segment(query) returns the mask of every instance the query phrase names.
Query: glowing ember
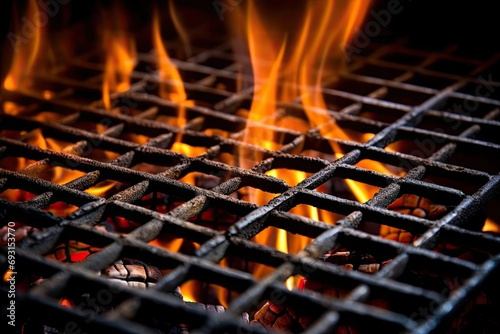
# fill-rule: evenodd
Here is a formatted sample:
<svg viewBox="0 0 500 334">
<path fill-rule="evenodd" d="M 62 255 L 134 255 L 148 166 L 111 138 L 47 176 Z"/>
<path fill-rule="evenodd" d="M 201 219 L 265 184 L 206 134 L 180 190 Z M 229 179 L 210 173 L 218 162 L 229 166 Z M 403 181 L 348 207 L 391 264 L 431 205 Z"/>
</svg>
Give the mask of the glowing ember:
<svg viewBox="0 0 500 334">
<path fill-rule="evenodd" d="M 54 92 L 53 92 L 49 90 L 45 90 L 44 89 L 43 94 L 44 99 L 49 100 L 53 98 L 54 96 Z"/>
<path fill-rule="evenodd" d="M 11 271 L 13 270 L 8 269 L 5 273 L 3 277 L 4 282 L 8 282 L 9 279 L 13 276 L 15 276 L 15 272 Z"/>
<path fill-rule="evenodd" d="M 62 299 L 60 303 L 63 306 L 70 308 L 72 307 L 72 303 L 67 299 Z"/>
</svg>

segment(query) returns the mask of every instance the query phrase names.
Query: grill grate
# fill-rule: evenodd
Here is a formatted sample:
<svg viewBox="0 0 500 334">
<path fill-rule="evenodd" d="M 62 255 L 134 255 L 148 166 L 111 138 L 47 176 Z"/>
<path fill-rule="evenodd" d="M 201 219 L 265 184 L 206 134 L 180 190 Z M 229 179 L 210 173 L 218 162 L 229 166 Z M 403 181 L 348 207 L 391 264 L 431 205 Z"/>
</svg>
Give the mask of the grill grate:
<svg viewBox="0 0 500 334">
<path fill-rule="evenodd" d="M 451 47 L 443 52 L 417 51 L 396 43 L 357 57 L 338 83 L 326 83 L 323 92 L 332 117 L 342 128 L 373 136 L 367 141 L 350 141 L 321 137 L 317 129 L 302 133 L 282 128 L 275 129 L 285 144 L 275 152 L 240 142 L 244 126 L 268 127 L 248 122 L 237 111 L 252 101 L 251 89 L 237 91 L 237 66 L 247 61 L 224 45 L 202 51 L 187 61 L 175 61 L 186 81 L 188 96 L 198 104 L 186 109 L 188 123 L 180 129 L 161 120 L 177 117 L 176 104 L 157 97 L 150 54 L 140 54 L 130 91 L 112 96 L 119 113 L 104 112 L 99 101 L 102 66 L 90 54 L 74 60 L 67 69 L 53 76 L 36 76 L 36 86 L 52 90 L 56 96 L 50 100 L 25 92 L 6 92 L 3 100 L 24 106 L 24 112 L 14 116 L 4 107 L 0 129 L 17 134 L 39 131 L 47 138 L 67 142 L 66 151 L 55 151 L 33 145 L 18 136 L 0 138 L 1 159 L 8 164 L 10 156 L 28 159 L 22 170 L 0 169 L 0 190 L 21 189 L 35 196 L 17 201 L 0 200 L 2 226 L 13 220 L 41 230 L 16 244 L 16 267 L 18 283 L 34 277 L 46 278 L 40 286 L 18 287 L 16 302 L 25 322 L 72 330 L 129 333 L 150 333 L 157 318 L 176 324 L 188 324 L 193 333 L 265 332 L 262 328 L 244 325 L 239 314 L 254 310 L 268 299 L 299 305 L 317 315 L 308 333 L 329 333 L 342 324 L 361 323 L 368 328 L 380 328 L 390 332 L 428 333 L 445 327 L 479 291 L 491 288 L 500 268 L 500 237 L 475 230 L 471 225 L 485 208 L 495 205 L 500 183 L 498 168 L 500 145 L 494 133 L 500 128 L 498 90 L 500 82 L 490 80 L 498 54 L 485 61 L 459 57 Z M 117 287 L 94 273 L 127 256 L 169 271 L 155 287 L 145 290 Z M 169 293 L 190 279 L 240 292 L 225 313 L 217 317 L 181 302 Z M 326 264 L 319 258 L 340 244 L 388 256 L 393 260 L 375 275 L 369 275 Z M 403 194 L 416 194 L 452 208 L 443 218 L 433 221 L 388 210 L 387 206 Z M 297 254 L 285 254 L 269 246 L 257 244 L 252 238 L 270 225 L 314 240 Z M 404 280 L 404 273 L 417 267 L 439 268 L 458 281 L 454 291 L 433 291 Z M 332 178 L 350 179 L 380 187 L 380 191 L 366 203 L 317 190 Z M 334 283 L 350 291 L 345 298 L 334 299 L 313 293 L 287 289 L 283 282 L 296 275 Z M 93 246 L 98 250 L 83 261 L 72 264 L 54 261 L 44 256 L 61 243 L 71 240 Z M 88 292 L 106 295 L 105 303 L 116 307 L 104 316 L 61 305 L 60 299 Z M 400 228 L 420 237 L 411 245 L 383 239 L 359 229 L 366 222 Z M 223 268 L 221 261 L 229 256 L 275 268 L 270 275 L 261 280 L 239 268 Z M 289 210 L 300 203 L 343 216 L 333 225 L 292 214 Z M 435 246 L 444 244 L 457 244 L 489 254 L 480 263 L 436 252 Z M 234 193 L 247 187 L 279 194 L 263 207 L 235 197 Z M 49 167 L 81 171 L 72 181 L 60 185 L 36 177 Z M 201 246 L 195 251 L 169 251 L 150 244 L 161 235 L 169 240 L 182 239 Z M 305 172 L 311 175 L 294 186 L 264 173 L 281 167 Z M 405 177 L 396 177 L 356 166 L 364 158 L 405 169 Z M 95 226 L 120 216 L 136 223 L 127 235 L 105 232 Z M 210 189 L 194 186 L 182 180 L 191 173 L 202 173 L 221 181 Z M 264 157 L 250 170 L 227 164 L 241 152 L 252 156 L 257 152 Z M 115 192 L 104 199 L 84 190 L 111 180 L 116 181 Z M 199 155 L 189 156 L 171 151 L 175 142 L 202 148 Z M 199 224 L 192 220 L 210 208 L 226 217 Z M 71 213 L 59 215 L 48 208 L 62 201 L 78 208 Z M 279 105 L 276 117 L 284 110 L 299 116 L 303 114 L 299 102 Z M 400 140 L 418 145 L 405 153 L 389 148 Z M 331 142 L 341 148 L 346 155 L 337 160 L 332 159 Z M 8 267 L 6 247 L 0 259 L 3 273 Z M 46 121 L 39 115 L 50 110 L 57 121 Z M 136 165 L 156 165 L 156 174 Z M 322 158 L 307 157 L 306 151 L 320 152 Z M 385 309 L 371 303 L 376 299 L 386 301 Z M 477 96 L 478 88 L 492 93 L 488 96 Z M 429 175 L 442 183 L 429 182 Z M 150 193 L 148 205 L 142 201 Z"/>
</svg>

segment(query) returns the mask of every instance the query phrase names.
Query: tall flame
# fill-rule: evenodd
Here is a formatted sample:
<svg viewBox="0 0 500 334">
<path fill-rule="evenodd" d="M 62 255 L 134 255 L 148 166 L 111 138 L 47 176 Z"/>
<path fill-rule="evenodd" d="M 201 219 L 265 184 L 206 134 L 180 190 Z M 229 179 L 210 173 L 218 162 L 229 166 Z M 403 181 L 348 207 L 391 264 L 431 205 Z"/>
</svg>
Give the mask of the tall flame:
<svg viewBox="0 0 500 334">
<path fill-rule="evenodd" d="M 358 0 L 348 1 L 339 1 L 329 0 L 326 6 L 321 6 L 317 3 L 308 3 L 309 7 L 307 13 L 305 28 L 300 41 L 307 41 L 308 48 L 298 49 L 297 53 L 302 52 L 301 56 L 296 56 L 297 62 L 293 67 L 299 68 L 299 86 L 301 90 L 301 98 L 306 113 L 312 126 L 317 127 L 322 136 L 346 140 L 354 139 L 338 126 L 326 111 L 327 107 L 321 91 L 322 80 L 327 75 L 333 77 L 338 75 L 343 55 L 341 51 L 345 46 L 356 27 L 360 25 L 369 5 L 369 1 Z M 345 180 L 356 198 L 361 202 L 367 202 L 375 193 L 378 188 L 349 180 Z M 380 172 L 388 172 L 385 166 L 379 163 L 362 161 L 358 165 L 362 167 L 373 169 Z M 337 158 L 342 157 L 342 149 L 332 141 L 332 147 Z M 327 56 L 331 57 L 327 62 Z"/>
<path fill-rule="evenodd" d="M 278 52 L 276 52 L 272 41 L 261 38 L 266 35 L 266 28 L 261 22 L 257 11 L 254 4 L 250 0 L 248 11 L 249 19 L 247 23 L 248 39 L 250 57 L 253 60 L 252 65 L 256 82 L 255 89 L 257 93 L 254 96 L 249 116 L 249 121 L 262 121 L 266 122 L 266 117 L 269 113 L 269 108 L 273 108 L 277 101 L 279 72 L 286 47 L 286 40 L 283 41 Z M 244 141 L 247 142 L 257 144 L 264 148 L 273 149 L 273 140 L 274 133 L 270 131 L 259 132 L 262 130 L 251 127 L 246 127 L 244 135 Z M 270 68 L 267 64 L 259 62 L 259 60 L 265 59 L 266 53 L 275 53 L 274 62 Z M 265 84 L 261 87 L 259 86 L 258 79 L 265 79 Z"/>
<path fill-rule="evenodd" d="M 31 85 L 28 79 L 32 71 L 36 60 L 39 59 L 39 55 L 41 50 L 42 37 L 44 34 L 42 21 L 42 17 L 40 14 L 40 10 L 35 0 L 30 0 L 27 5 L 26 13 L 24 17 L 28 18 L 29 26 L 29 34 L 25 31 L 19 29 L 15 35 L 16 37 L 14 46 L 15 52 L 10 70 L 2 86 L 9 91 L 26 89 Z"/>
<path fill-rule="evenodd" d="M 179 72 L 171 60 L 166 49 L 161 36 L 160 21 L 158 11 L 153 12 L 153 42 L 157 55 L 158 67 L 160 80 L 169 80 L 171 85 L 161 84 L 159 93 L 160 97 L 164 98 L 173 102 L 182 104 L 188 99 Z M 183 119 L 185 117 L 178 117 Z"/>
<path fill-rule="evenodd" d="M 132 36 L 128 33 L 126 28 L 122 22 L 126 22 L 124 15 L 117 15 L 120 16 L 113 19 L 114 24 L 108 24 L 105 28 L 102 39 L 103 49 L 106 53 L 106 60 L 102 88 L 102 98 L 105 109 L 112 110 L 111 99 L 111 94 L 117 92 L 123 92 L 129 89 L 131 85 L 131 75 L 136 63 L 136 51 L 135 42 Z M 120 13 L 119 7 L 117 12 Z"/>
<path fill-rule="evenodd" d="M 194 101 L 189 100 L 180 74 L 177 68 L 170 58 L 161 35 L 161 26 L 160 22 L 159 11 L 155 10 L 153 14 L 153 45 L 156 53 L 158 68 L 158 73 L 160 81 L 159 90 L 159 96 L 164 99 L 171 101 L 177 104 L 178 112 L 175 125 L 179 127 L 185 126 L 187 122 L 186 115 L 186 107 L 194 105 Z M 202 152 L 201 148 L 196 149 L 181 142 L 182 137 L 182 133 L 179 133 L 171 150 L 187 155 L 196 155 Z M 170 11 L 175 26 L 183 41 L 187 41 L 187 35 L 182 28 L 173 8 L 173 4 L 169 3 Z M 188 178 L 183 181 L 194 184 L 194 175 L 188 175 Z"/>
<path fill-rule="evenodd" d="M 36 74 L 49 72 L 56 68 L 54 58 L 59 56 L 51 46 L 60 42 L 61 36 L 54 36 L 49 42 L 47 38 L 46 27 L 48 23 L 46 16 L 39 8 L 40 2 L 29 0 L 26 9 L 20 21 L 23 25 L 22 29 L 16 29 L 13 60 L 9 71 L 3 84 L 3 88 L 9 90 L 26 91 L 38 93 L 43 98 L 48 100 L 54 98 L 54 93 L 44 88 L 37 89 L 33 84 L 33 78 Z M 85 174 L 80 171 L 56 166 L 44 161 L 35 161 L 21 157 L 8 157 L 2 161 L 1 167 L 12 170 L 21 171 L 57 184 L 65 184 Z M 45 136 L 42 130 L 37 128 L 33 130 L 20 132 L 5 130 L 1 134 L 40 148 L 49 150 L 60 151 L 70 154 L 79 154 L 78 144 L 73 144 Z M 9 189 L 0 194 L 4 198 L 15 201 L 24 201 L 30 199 L 35 195 L 20 189 Z M 74 206 L 60 202 L 56 202 L 45 209 L 60 216 L 64 216 L 75 210 Z M 60 115 L 50 111 L 41 111 L 31 117 L 35 120 L 48 123 L 60 121 Z M 21 113 L 29 109 L 10 101 L 5 101 L 3 105 L 3 111 L 9 114 L 16 114 Z M 102 195 L 112 186 L 114 181 L 104 181 L 86 191 L 96 195 Z M 63 43 L 67 53 L 71 48 L 71 44 Z M 125 89 L 119 84 L 117 89 Z"/>
<path fill-rule="evenodd" d="M 245 130 L 243 140 L 248 143 L 268 149 L 277 149 L 281 143 L 276 142 L 273 127 L 257 127 L 255 123 L 284 127 L 297 131 L 304 132 L 313 127 L 317 128 L 323 136 L 344 139 L 351 139 L 335 122 L 328 112 L 321 90 L 322 83 L 325 77 L 336 78 L 343 66 L 343 48 L 353 33 L 354 29 L 360 25 L 371 2 L 363 0 L 326 0 L 304 2 L 306 8 L 304 16 L 287 15 L 287 25 L 281 25 L 263 11 L 258 9 L 254 1 L 249 1 L 246 10 L 246 24 L 245 28 L 254 77 L 254 96 L 248 118 L 250 122 Z M 274 246 L 280 251 L 294 253 L 303 248 L 309 240 L 274 228 L 268 228 L 256 236 L 256 242 Z M 299 119 L 292 116 L 274 117 L 277 102 L 290 102 L 299 95 L 308 119 Z M 289 185 L 294 185 L 306 178 L 306 172 L 283 170 L 271 170 L 268 174 L 284 179 Z M 317 209 L 305 206 L 296 206 L 291 212 L 314 219 L 321 219 Z M 262 205 L 269 201 L 274 195 L 258 191 L 250 191 L 249 196 L 251 201 Z M 369 197 L 367 189 L 352 189 L 356 196 L 364 201 Z M 255 275 L 260 276 L 268 272 L 263 266 L 257 266 Z M 246 158 L 240 157 L 240 166 L 250 167 Z M 343 154 L 339 147 L 333 147 L 338 157 Z M 288 281 L 287 286 L 291 287 L 294 282 Z M 254 161 L 259 161 L 261 157 L 253 157 Z M 331 223 L 332 219 L 327 218 L 323 220 Z"/>
</svg>

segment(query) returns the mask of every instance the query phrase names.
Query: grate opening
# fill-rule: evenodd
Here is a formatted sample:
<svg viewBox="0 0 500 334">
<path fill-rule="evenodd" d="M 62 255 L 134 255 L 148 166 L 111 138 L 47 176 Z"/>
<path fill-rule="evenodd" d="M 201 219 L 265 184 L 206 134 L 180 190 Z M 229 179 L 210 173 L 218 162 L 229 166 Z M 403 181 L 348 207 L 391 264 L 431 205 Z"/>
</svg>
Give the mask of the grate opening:
<svg viewBox="0 0 500 334">
<path fill-rule="evenodd" d="M 468 122 L 446 117 L 442 115 L 438 116 L 432 115 L 424 116 L 424 117 L 419 125 L 419 129 L 420 128 L 432 131 L 436 131 L 441 132 L 455 136 L 459 135 L 475 123 L 471 122 Z"/>
<path fill-rule="evenodd" d="M 446 59 L 439 59 L 425 68 L 439 72 L 449 73 L 461 75 L 467 75 L 471 73 L 476 67 L 476 65 L 463 62 L 453 61 Z"/>
<path fill-rule="evenodd" d="M 456 189 L 461 191 L 469 195 L 475 193 L 482 186 L 487 182 L 487 179 L 467 179 L 463 174 L 461 178 L 459 175 L 437 175 L 429 172 L 424 180 L 424 181 L 438 185 Z"/>
<path fill-rule="evenodd" d="M 207 316 L 203 315 L 207 311 L 204 309 L 196 308 L 196 305 L 190 305 L 190 308 L 198 311 L 184 312 L 182 311 L 176 312 L 174 307 L 167 309 L 161 303 L 147 300 L 141 300 L 137 308 L 137 312 L 134 316 L 132 320 L 142 324 L 152 332 L 159 329 L 166 332 L 182 332 L 184 329 L 190 331 L 202 327 L 207 320 Z M 177 313 L 175 317 L 170 315 L 165 316 L 165 312 L 172 314 L 173 312 Z M 142 311 L 145 309 L 151 309 L 152 311 L 148 312 Z M 217 314 L 214 310 L 213 314 Z"/>
<path fill-rule="evenodd" d="M 435 137 L 429 138 L 423 135 L 418 135 L 407 133 L 402 133 L 396 138 L 394 142 L 389 145 L 385 147 L 386 150 L 395 151 L 425 159 L 430 157 L 444 147 L 446 143 L 444 143 L 442 138 Z"/>
<path fill-rule="evenodd" d="M 444 104 L 438 107 L 438 110 L 450 112 L 458 115 L 474 117 L 479 118 L 484 118 L 484 117 L 498 108 L 496 105 L 487 103 L 480 102 L 474 99 L 466 98 L 450 98 L 443 102 L 445 102 Z"/>
<path fill-rule="evenodd" d="M 351 93 L 364 96 L 368 95 L 378 90 L 380 86 L 361 81 L 341 78 L 338 82 L 336 82 L 329 86 L 326 86 L 327 89 L 333 89 L 339 91 Z"/>
<path fill-rule="evenodd" d="M 462 88 L 458 89 L 458 92 L 464 93 L 470 96 L 475 96 L 491 98 L 491 99 L 498 100 L 500 99 L 500 93 L 497 86 L 490 84 L 492 83 L 491 76 L 486 78 L 480 76 L 483 80 L 478 83 L 474 82 L 470 82 L 463 86 Z"/>
<path fill-rule="evenodd" d="M 393 331 L 395 332 L 404 330 L 404 327 L 400 325 L 396 325 L 382 321 L 375 321 L 370 325 L 363 325 L 361 319 L 355 315 L 349 314 L 345 314 L 346 320 L 338 323 L 337 330 L 341 332 L 344 331 L 353 331 L 361 333 L 368 333 L 372 330 L 371 326 L 376 326 L 382 330 L 387 331 Z"/>
<path fill-rule="evenodd" d="M 396 88 L 389 88 L 382 94 L 381 99 L 383 100 L 405 105 L 410 106 L 414 106 L 422 104 L 425 101 L 429 99 L 431 95 L 424 93 L 415 91 L 407 90 Z"/>
<path fill-rule="evenodd" d="M 423 62 L 424 58 L 420 56 L 406 52 L 401 52 L 395 51 L 393 52 L 389 52 L 386 54 L 381 56 L 380 59 L 393 63 L 396 63 L 408 65 L 417 65 L 422 62 Z"/>
<path fill-rule="evenodd" d="M 398 277 L 398 281 L 421 287 L 427 290 L 434 291 L 444 298 L 448 298 L 457 289 L 470 277 L 471 273 L 468 268 L 464 268 L 457 265 L 453 265 L 446 261 L 432 262 L 436 267 L 425 265 L 426 258 L 420 259 L 418 257 L 410 258 L 410 260 L 406 267 L 404 272 Z M 453 271 L 453 275 L 448 274 Z"/>
<path fill-rule="evenodd" d="M 491 127 L 485 126 L 477 136 L 476 139 L 498 145 L 500 145 L 500 141 L 496 135 L 496 131 L 498 131 L 498 125 L 497 127 L 496 125 Z"/>
<path fill-rule="evenodd" d="M 402 70 L 367 64 L 360 68 L 352 72 L 353 73 L 371 77 L 380 78 L 390 80 L 395 79 L 401 75 L 406 72 Z"/>
<path fill-rule="evenodd" d="M 488 148 L 490 147 L 485 145 L 483 147 L 479 146 L 474 151 L 471 146 L 467 147 L 466 145 L 458 145 L 456 153 L 452 156 L 448 162 L 449 164 L 456 165 L 489 173 L 495 173 L 498 169 L 496 166 L 499 161 L 498 157 L 494 156 L 489 159 L 484 157 L 492 153 Z"/>
<path fill-rule="evenodd" d="M 356 100 L 343 97 L 338 95 L 338 92 L 337 92 L 333 90 L 325 90 L 323 96 L 326 106 L 329 110 L 336 111 L 340 111 L 347 107 L 351 106 L 352 104 L 356 103 Z"/>
<path fill-rule="evenodd" d="M 374 311 L 385 310 L 403 315 L 415 321 L 422 321 L 427 316 L 432 317 L 432 313 L 436 310 L 439 305 L 439 302 L 431 299 L 424 300 L 421 298 L 416 298 L 413 296 L 405 296 L 405 301 L 411 300 L 411 302 L 406 302 L 403 300 L 399 299 L 394 296 L 394 298 L 387 298 L 387 294 L 391 294 L 394 292 L 388 291 L 382 291 L 372 290 L 369 296 L 366 297 L 366 301 L 364 303 L 375 308 Z M 421 310 L 428 310 L 424 315 L 420 314 Z"/>
<path fill-rule="evenodd" d="M 400 118 L 406 113 L 404 110 L 400 110 L 386 107 L 382 107 L 374 105 L 368 104 L 362 104 L 361 108 L 358 115 L 361 117 L 372 120 L 378 121 L 389 124 L 392 123 Z"/>
<path fill-rule="evenodd" d="M 45 280 L 55 275 L 59 272 L 59 268 L 55 267 L 48 267 L 32 261 L 26 260 L 28 259 L 21 258 L 17 264 L 19 269 L 19 275 L 15 277 L 18 279 L 18 288 L 21 293 L 25 293 L 37 287 L 45 278 Z M 8 277 L 9 270 L 4 266 L 2 269 L 2 277 Z"/>
<path fill-rule="evenodd" d="M 404 82 L 411 84 L 418 86 L 424 87 L 428 87 L 440 90 L 452 85 L 454 82 L 454 80 L 437 76 L 429 75 L 419 73 L 415 73 L 408 79 Z"/>
<path fill-rule="evenodd" d="M 220 69 L 224 69 L 228 67 L 233 64 L 233 60 L 231 59 L 226 59 L 213 56 L 215 57 L 210 57 L 199 63 L 203 65 L 213 68 Z"/>
</svg>

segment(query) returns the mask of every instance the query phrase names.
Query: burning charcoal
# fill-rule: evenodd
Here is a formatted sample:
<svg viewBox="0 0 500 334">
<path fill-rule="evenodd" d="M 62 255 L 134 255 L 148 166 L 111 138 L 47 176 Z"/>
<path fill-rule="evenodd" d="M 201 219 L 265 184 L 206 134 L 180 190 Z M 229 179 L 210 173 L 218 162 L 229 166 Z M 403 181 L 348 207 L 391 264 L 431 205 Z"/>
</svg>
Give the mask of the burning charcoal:
<svg viewBox="0 0 500 334">
<path fill-rule="evenodd" d="M 307 317 L 300 317 L 294 309 L 269 301 L 255 314 L 252 324 L 259 324 L 267 328 L 272 328 L 280 332 L 287 331 L 295 333 L 302 331 L 306 327 L 309 322 Z"/>
<path fill-rule="evenodd" d="M 158 280 L 162 277 L 161 271 L 155 266 L 148 265 L 141 261 L 128 258 L 123 258 L 103 270 L 101 274 L 106 277 L 115 282 L 119 282 L 130 287 L 137 288 L 148 288 L 154 286 Z M 76 305 L 84 310 L 90 307 L 89 311 L 99 314 L 101 314 L 114 308 L 108 306 L 96 305 L 96 298 L 89 293 L 84 293 L 78 299 L 70 301 L 66 300 L 61 301 L 63 304 L 69 307 Z M 180 334 L 184 333 L 183 329 L 179 326 L 154 318 L 152 326 L 159 329 L 159 334 Z M 59 330 L 48 326 L 43 326 L 42 333 L 47 334 L 59 333 Z M 27 324 L 28 330 L 24 330 L 22 334 L 27 334 L 39 332 L 31 324 Z M 172 295 L 182 300 L 182 297 L 178 288 Z M 38 280 L 37 284 L 41 283 Z"/>
<path fill-rule="evenodd" d="M 46 257 L 62 262 L 69 262 L 67 263 L 81 262 L 90 255 L 100 250 L 100 248 L 94 247 L 85 243 L 77 241 L 72 240 L 68 240 L 54 248 L 54 250 Z"/>
<path fill-rule="evenodd" d="M 323 258 L 324 261 L 330 263 L 340 266 L 348 270 L 360 271 L 369 274 L 377 273 L 382 267 L 390 262 L 390 259 L 380 261 L 370 254 L 362 253 L 355 251 L 350 251 L 342 248 L 339 252 L 334 250 L 326 254 Z M 320 292 L 323 294 L 338 298 L 342 298 L 345 293 L 341 290 L 331 284 L 307 279 L 302 279 L 299 283 L 299 289 L 303 290 L 305 289 Z"/>
<path fill-rule="evenodd" d="M 186 305 L 189 307 L 201 309 L 211 313 L 218 314 L 224 313 L 226 309 L 222 306 L 220 305 L 216 305 L 206 304 L 194 302 L 186 302 Z M 241 317 L 244 323 L 249 324 L 249 316 L 246 312 L 241 315 Z"/>
<path fill-rule="evenodd" d="M 308 326 L 312 319 L 310 315 L 305 314 L 302 310 L 298 310 L 281 304 L 277 304 L 271 301 L 267 301 L 266 303 L 255 315 L 251 323 L 257 323 L 267 328 L 272 328 L 281 332 L 287 331 L 295 333 L 303 331 Z M 323 261 L 335 264 L 349 270 L 356 270 L 371 274 L 378 272 L 383 266 L 390 262 L 390 260 L 380 261 L 370 254 L 357 252 L 346 249 L 341 249 L 337 250 L 333 250 L 324 255 Z M 318 292 L 322 294 L 338 298 L 343 298 L 346 293 L 333 284 L 307 279 L 302 279 L 299 283 L 299 290 L 308 290 Z M 343 329 L 339 329 L 338 333 L 342 333 Z M 352 332 L 352 329 L 348 329 L 347 332 Z"/>
<path fill-rule="evenodd" d="M 14 234 L 16 243 L 23 239 L 27 236 L 39 231 L 39 230 L 30 226 L 17 223 L 16 223 L 14 227 L 15 232 Z M 7 244 L 7 243 L 9 236 L 9 228 L 7 225 L 0 228 L 0 246 L 8 245 Z"/>
<path fill-rule="evenodd" d="M 423 197 L 411 194 L 404 194 L 388 206 L 388 209 L 404 214 L 411 215 L 416 217 L 434 220 L 441 218 L 448 210 L 447 206 L 432 203 L 431 201 Z M 379 235 L 384 238 L 397 241 L 403 243 L 409 243 L 416 237 L 410 233 L 397 228 L 385 225 L 382 225 L 380 229 Z"/>
<path fill-rule="evenodd" d="M 428 199 L 423 197 L 411 194 L 405 194 L 392 203 L 392 204 L 388 206 L 388 209 L 402 213 L 411 215 L 422 218 L 426 218 L 431 220 L 435 220 L 441 218 L 447 211 L 447 207 L 439 204 L 435 204 Z"/>
<path fill-rule="evenodd" d="M 112 265 L 102 271 L 103 275 L 108 277 L 112 280 L 132 287 L 147 288 L 155 285 L 158 280 L 162 277 L 161 271 L 157 268 L 153 266 L 148 266 L 140 261 L 126 258 L 116 262 Z"/>
<path fill-rule="evenodd" d="M 422 218 L 433 220 L 439 219 L 447 213 L 448 207 L 440 204 L 436 204 L 425 198 L 410 194 L 405 194 L 388 206 L 388 209 L 405 214 L 411 215 Z M 470 249 L 466 247 L 458 247 L 448 244 L 441 243 L 436 246 L 435 251 L 476 263 L 481 263 L 492 255 L 478 250 Z M 394 227 L 382 225 L 379 233 L 381 237 L 407 244 L 413 241 L 417 237 L 410 233 Z M 468 220 L 467 228 L 477 231 L 481 231 L 486 219 L 486 214 L 484 208 Z"/>
<path fill-rule="evenodd" d="M 161 271 L 157 267 L 146 264 L 138 260 L 128 258 L 124 258 L 115 262 L 114 264 L 106 268 L 102 271 L 102 275 L 105 276 L 114 281 L 135 288 L 148 288 L 154 286 L 158 280 L 162 277 Z M 173 325 L 167 322 L 155 319 L 154 327 L 162 328 L 164 332 L 169 334 L 186 333 L 184 329 L 179 326 Z M 225 309 L 222 305 L 212 305 L 190 302 L 186 302 L 186 306 L 199 308 L 217 314 L 224 313 Z M 180 290 L 178 287 L 172 294 L 176 297 L 182 300 L 183 298 Z M 249 323 L 249 315 L 245 313 L 241 315 L 244 322 Z"/>
</svg>

